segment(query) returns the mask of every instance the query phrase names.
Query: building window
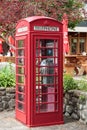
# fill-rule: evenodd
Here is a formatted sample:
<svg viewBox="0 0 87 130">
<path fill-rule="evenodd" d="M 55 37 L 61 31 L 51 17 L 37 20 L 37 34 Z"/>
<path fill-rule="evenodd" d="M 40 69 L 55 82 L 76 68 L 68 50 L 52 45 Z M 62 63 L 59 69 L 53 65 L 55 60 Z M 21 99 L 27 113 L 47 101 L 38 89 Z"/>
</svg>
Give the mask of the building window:
<svg viewBox="0 0 87 130">
<path fill-rule="evenodd" d="M 77 50 L 76 51 L 77 47 L 77 39 L 75 38 L 74 37 L 71 41 L 71 54 L 76 54 Z"/>
<path fill-rule="evenodd" d="M 71 55 L 83 54 L 81 53 L 86 52 L 86 41 L 84 37 L 78 37 L 80 38 L 72 37 L 71 40 L 71 45 L 70 46 L 71 50 L 70 51 Z"/>
<path fill-rule="evenodd" d="M 83 52 L 85 52 L 85 39 L 84 38 L 80 38 L 79 42 L 80 46 L 80 54 Z"/>
</svg>

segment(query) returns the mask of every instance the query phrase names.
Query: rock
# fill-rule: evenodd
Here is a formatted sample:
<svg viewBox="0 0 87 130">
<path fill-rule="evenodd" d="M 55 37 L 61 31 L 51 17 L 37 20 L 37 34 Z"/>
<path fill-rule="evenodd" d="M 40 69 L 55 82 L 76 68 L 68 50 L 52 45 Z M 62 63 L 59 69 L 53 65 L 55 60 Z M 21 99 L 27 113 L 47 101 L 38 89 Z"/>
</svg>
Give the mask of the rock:
<svg viewBox="0 0 87 130">
<path fill-rule="evenodd" d="M 10 94 L 11 99 L 15 99 L 15 94 Z"/>
<path fill-rule="evenodd" d="M 79 106 L 79 110 L 82 110 L 83 109 L 83 105 L 81 103 Z"/>
<path fill-rule="evenodd" d="M 9 106 L 8 107 L 8 102 L 4 101 L 2 101 L 3 105 L 3 109 L 7 109 Z"/>
<path fill-rule="evenodd" d="M 7 89 L 4 87 L 0 87 L 0 91 L 5 91 Z"/>
<path fill-rule="evenodd" d="M 2 100 L 5 101 L 9 101 L 11 98 L 7 96 L 2 96 Z"/>
<path fill-rule="evenodd" d="M 84 111 L 81 111 L 80 115 L 82 120 L 87 120 L 87 110 L 82 110 Z"/>
<path fill-rule="evenodd" d="M 64 115 L 67 117 L 70 117 L 70 114 L 67 112 L 66 111 Z"/>
<path fill-rule="evenodd" d="M 3 104 L 4 103 L 0 102 L 0 108 L 3 108 Z"/>
<path fill-rule="evenodd" d="M 72 107 L 74 106 L 67 105 L 66 108 L 66 113 L 67 111 L 70 115 L 72 113 L 74 108 Z"/>
<path fill-rule="evenodd" d="M 9 104 L 9 109 L 15 108 L 15 99 L 11 99 L 8 104 Z"/>
<path fill-rule="evenodd" d="M 76 114 L 78 113 L 72 113 L 71 116 L 73 119 L 78 120 L 79 120 L 80 117 Z"/>
<path fill-rule="evenodd" d="M 6 91 L 0 91 L 0 96 L 5 96 L 6 95 Z"/>
<path fill-rule="evenodd" d="M 2 102 L 2 97 L 0 97 L 0 102 Z"/>
<path fill-rule="evenodd" d="M 6 89 L 6 92 L 9 93 L 15 93 L 15 87 L 13 88 L 14 87 L 10 87 Z"/>
<path fill-rule="evenodd" d="M 0 108 L 0 112 L 4 111 L 3 110 L 3 108 Z"/>
<path fill-rule="evenodd" d="M 73 103 L 77 103 L 78 102 L 78 98 L 74 97 L 72 97 L 72 101 Z"/>
</svg>

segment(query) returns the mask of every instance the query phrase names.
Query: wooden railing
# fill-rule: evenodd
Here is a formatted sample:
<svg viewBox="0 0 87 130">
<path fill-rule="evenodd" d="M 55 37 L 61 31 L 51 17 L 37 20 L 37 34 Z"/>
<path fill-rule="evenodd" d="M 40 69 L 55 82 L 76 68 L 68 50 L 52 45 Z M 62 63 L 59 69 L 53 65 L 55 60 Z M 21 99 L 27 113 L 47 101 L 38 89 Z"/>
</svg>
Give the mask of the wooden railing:
<svg viewBox="0 0 87 130">
<path fill-rule="evenodd" d="M 15 63 L 15 57 L 12 57 L 0 56 L 0 62 L 10 62 Z"/>
<path fill-rule="evenodd" d="M 66 61 L 64 65 L 64 70 L 65 68 L 66 73 L 68 73 L 72 75 L 74 75 L 75 72 L 77 76 L 78 75 L 83 75 L 84 73 L 87 74 L 87 54 L 86 56 L 80 55 L 69 55 L 65 56 L 65 59 Z"/>
</svg>

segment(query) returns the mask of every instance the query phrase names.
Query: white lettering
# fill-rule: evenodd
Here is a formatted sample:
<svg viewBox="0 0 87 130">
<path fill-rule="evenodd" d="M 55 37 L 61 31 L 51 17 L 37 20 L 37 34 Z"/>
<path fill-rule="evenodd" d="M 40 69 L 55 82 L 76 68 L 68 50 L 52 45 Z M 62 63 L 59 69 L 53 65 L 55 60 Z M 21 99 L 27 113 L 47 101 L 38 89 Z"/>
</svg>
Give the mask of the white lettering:
<svg viewBox="0 0 87 130">
<path fill-rule="evenodd" d="M 59 31 L 59 27 L 56 27 L 52 26 L 54 27 L 48 26 L 34 26 L 34 30 L 43 31 Z"/>
<path fill-rule="evenodd" d="M 18 33 L 28 31 L 28 27 L 26 26 L 24 27 L 18 28 Z"/>
</svg>

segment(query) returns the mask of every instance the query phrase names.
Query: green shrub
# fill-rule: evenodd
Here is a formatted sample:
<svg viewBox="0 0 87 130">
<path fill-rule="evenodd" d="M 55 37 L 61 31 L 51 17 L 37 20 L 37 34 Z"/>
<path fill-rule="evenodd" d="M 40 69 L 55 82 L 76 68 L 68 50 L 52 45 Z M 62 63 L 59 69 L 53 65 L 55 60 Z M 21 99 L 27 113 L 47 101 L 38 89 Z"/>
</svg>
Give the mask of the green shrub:
<svg viewBox="0 0 87 130">
<path fill-rule="evenodd" d="M 0 87 L 14 87 L 15 85 L 15 75 L 12 69 L 12 67 L 10 63 L 9 66 L 5 66 L 1 71 L 0 69 Z"/>
<path fill-rule="evenodd" d="M 78 85 L 78 90 L 87 91 L 87 81 L 85 80 L 78 80 L 76 81 Z"/>
<path fill-rule="evenodd" d="M 67 74 L 64 74 L 63 78 L 63 82 L 64 90 L 66 91 L 76 89 L 78 85 L 77 84 L 71 75 Z"/>
</svg>

